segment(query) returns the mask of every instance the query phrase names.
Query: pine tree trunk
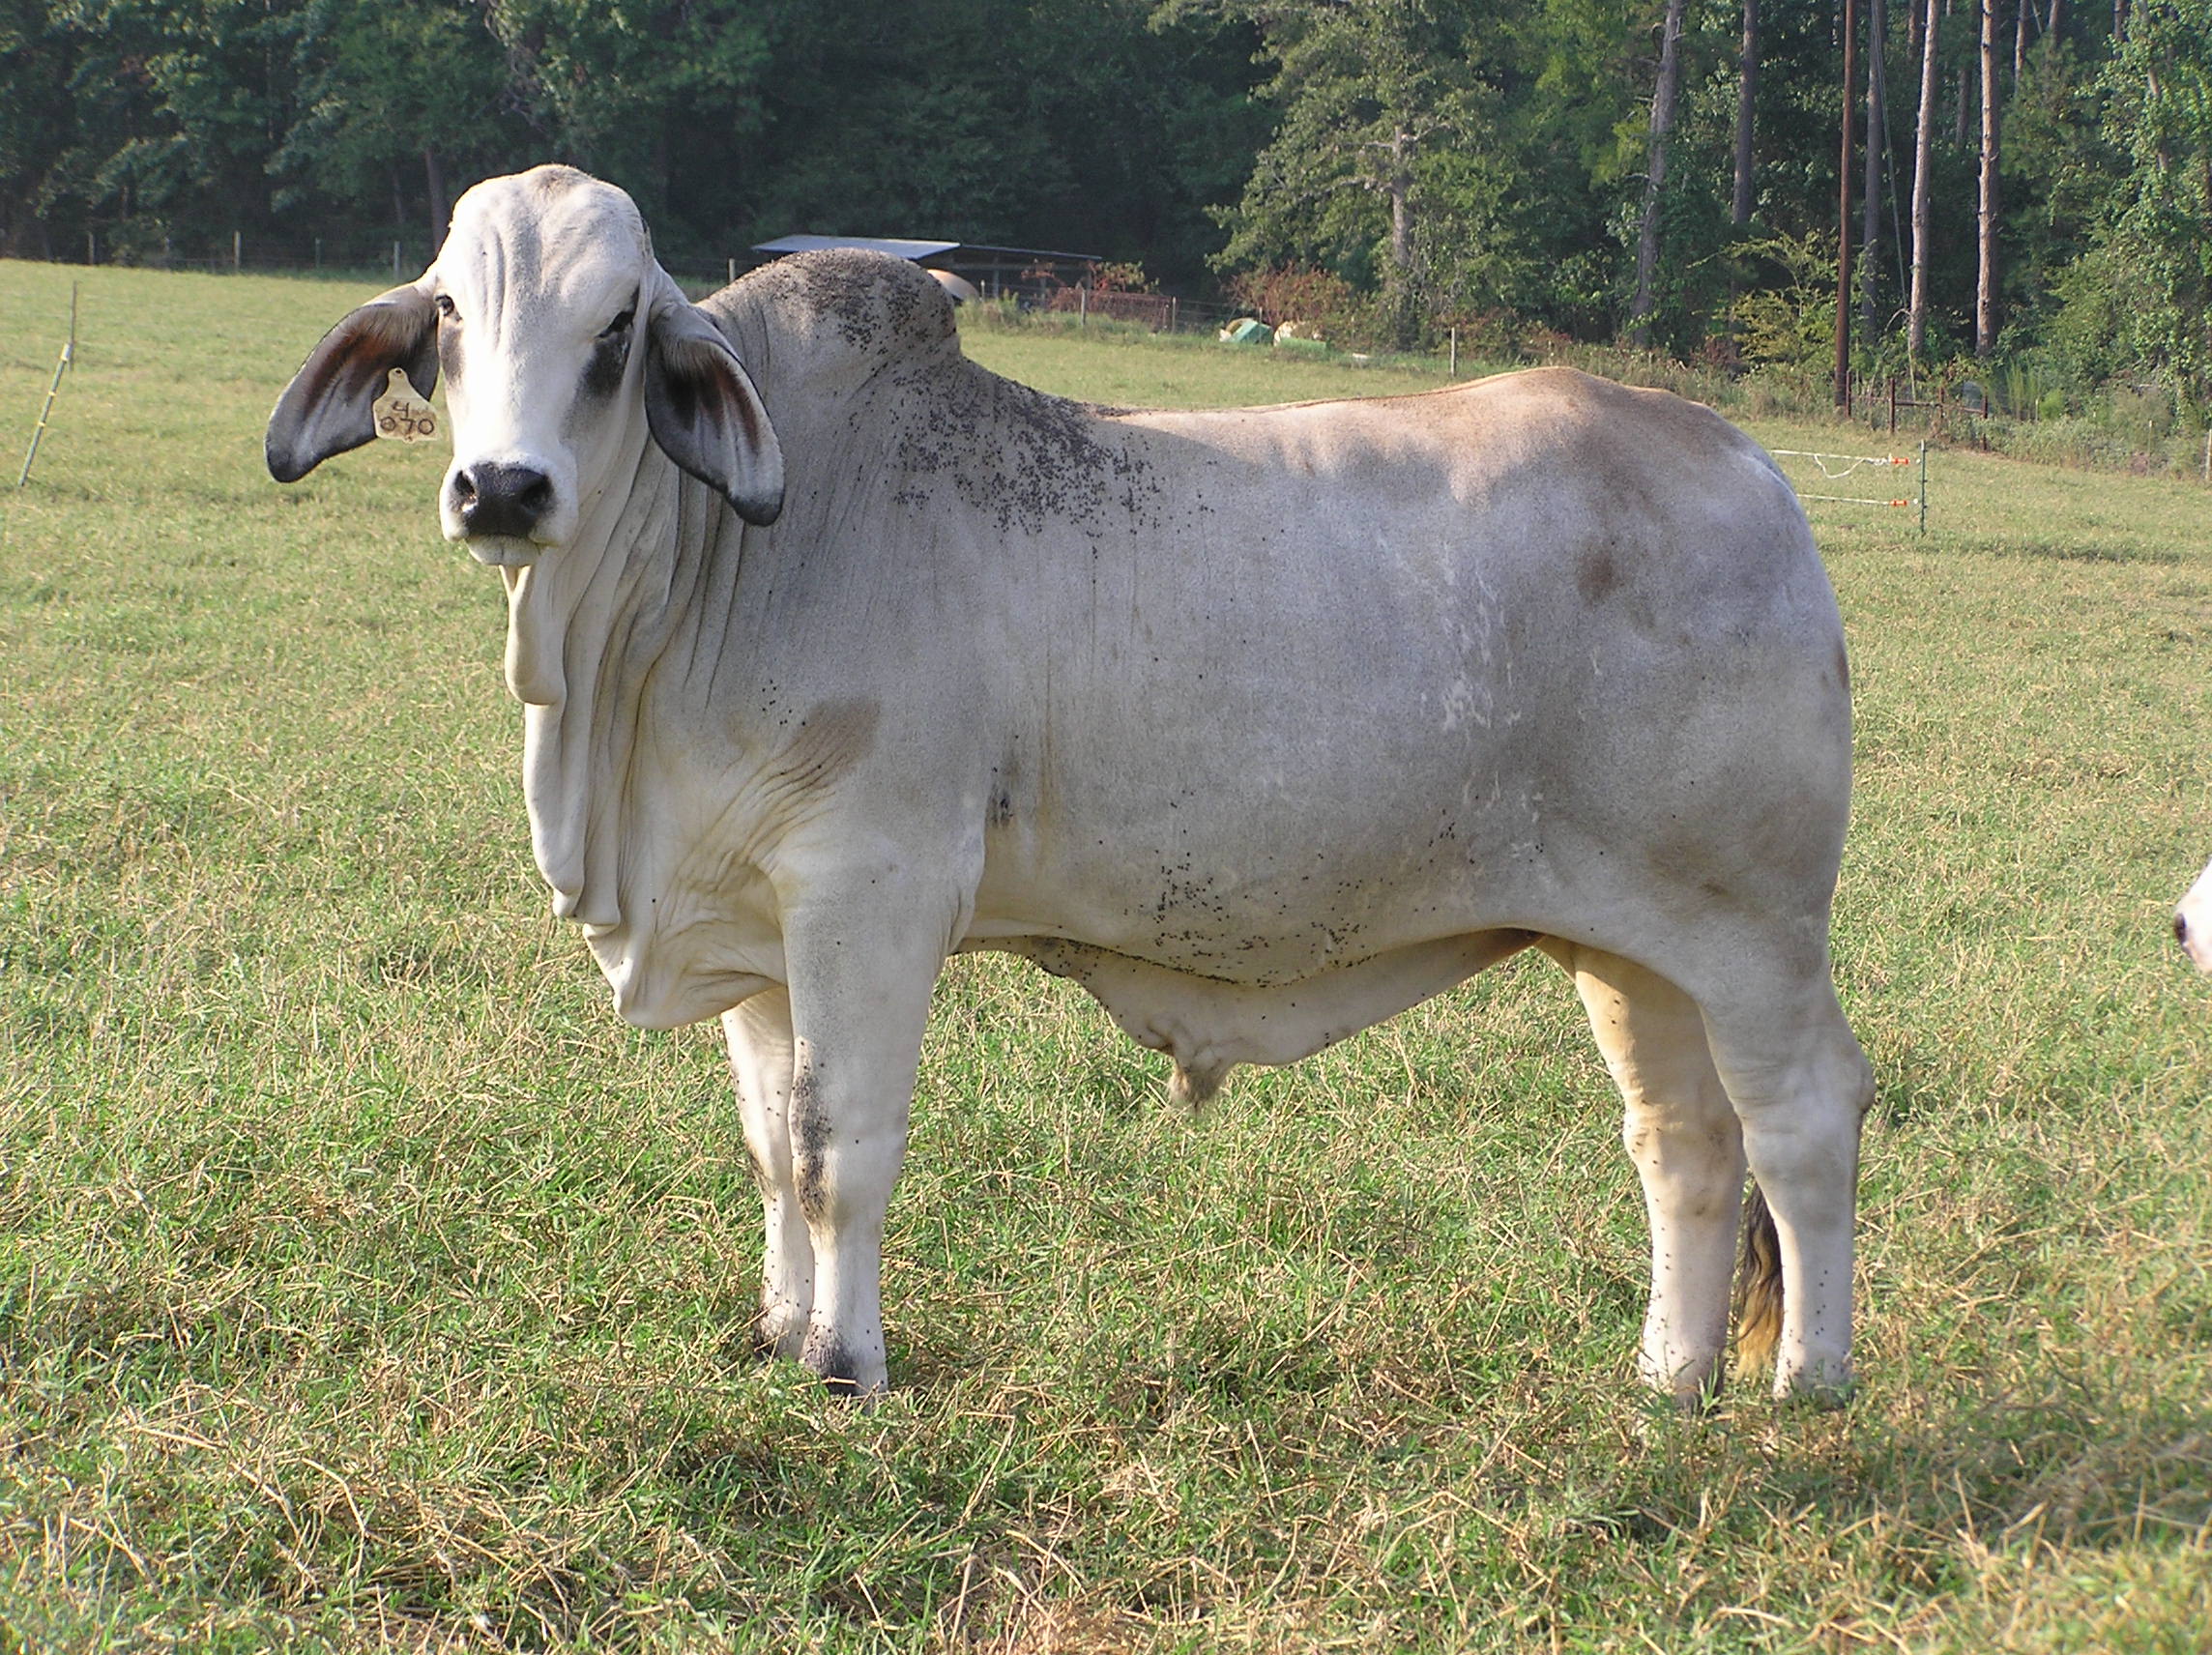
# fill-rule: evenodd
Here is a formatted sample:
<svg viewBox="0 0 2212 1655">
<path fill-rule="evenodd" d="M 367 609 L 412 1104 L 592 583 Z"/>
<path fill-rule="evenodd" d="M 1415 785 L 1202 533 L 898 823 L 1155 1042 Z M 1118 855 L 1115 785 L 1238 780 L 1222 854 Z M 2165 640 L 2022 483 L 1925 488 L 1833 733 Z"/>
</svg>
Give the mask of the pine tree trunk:
<svg viewBox="0 0 2212 1655">
<path fill-rule="evenodd" d="M 1740 228 L 1750 222 L 1755 197 L 1754 156 L 1754 128 L 1760 43 L 1758 0 L 1743 0 L 1738 106 L 1735 131 L 1733 188 L 1731 223 Z"/>
<path fill-rule="evenodd" d="M 1955 147 L 1963 151 L 1968 146 L 1970 130 L 1970 88 L 1972 70 L 1970 64 L 1960 67 L 1957 78 L 1957 94 L 1954 108 Z M 1952 0 L 1944 0 L 1944 15 L 1949 15 L 1952 9 Z"/>
<path fill-rule="evenodd" d="M 1976 317 L 1976 357 L 1987 360 L 1994 350 L 1997 326 L 1997 266 L 1999 130 L 1995 0 L 1980 0 L 1981 131 Z"/>
<path fill-rule="evenodd" d="M 1835 407 L 1848 412 L 1850 405 L 1849 355 L 1850 348 L 1851 222 L 1851 167 L 1854 156 L 1853 119 L 1856 92 L 1857 0 L 1844 0 L 1843 24 L 1843 83 L 1839 182 L 1839 261 L 1834 335 L 1833 391 Z"/>
<path fill-rule="evenodd" d="M 1412 179 L 1410 161 L 1412 135 L 1401 127 L 1392 131 L 1390 172 L 1385 188 L 1391 214 L 1391 267 L 1384 285 L 1390 312 L 1389 324 L 1395 348 L 1408 351 L 1416 345 L 1419 330 L 1413 282 L 1412 214 L 1411 203 Z"/>
<path fill-rule="evenodd" d="M 1869 20 L 1869 64 L 1862 215 L 1861 320 L 1871 341 L 1879 328 L 1879 255 L 1881 182 L 1886 133 L 1885 37 L 1886 33 L 1886 0 L 1872 0 Z"/>
<path fill-rule="evenodd" d="M 1410 198 L 1411 183 L 1408 156 L 1411 134 L 1401 128 L 1393 132 L 1391 147 L 1391 170 L 1387 190 L 1391 211 L 1391 255 L 1395 273 L 1401 283 L 1410 274 L 1412 263 Z"/>
<path fill-rule="evenodd" d="M 432 253 L 433 260 L 441 249 L 448 231 L 449 213 L 442 162 L 434 145 L 425 144 L 422 149 Z"/>
<path fill-rule="evenodd" d="M 1657 261 L 1660 199 L 1666 172 L 1668 145 L 1675 114 L 1680 73 L 1679 44 L 1687 0 L 1670 0 L 1663 23 L 1661 55 L 1650 121 L 1649 162 L 1638 248 L 1636 289 L 1631 315 L 1630 339 L 1641 348 L 1650 343 L 1650 317 L 1654 307 L 1653 281 Z"/>
<path fill-rule="evenodd" d="M 1928 0 L 1922 35 L 1921 86 L 1915 139 L 1915 164 L 1911 211 L 1912 238 L 1911 290 L 1908 306 L 1908 355 L 1916 363 L 1924 353 L 1927 310 L 1927 285 L 1930 251 L 1932 150 L 1937 71 L 1937 0 Z"/>
</svg>

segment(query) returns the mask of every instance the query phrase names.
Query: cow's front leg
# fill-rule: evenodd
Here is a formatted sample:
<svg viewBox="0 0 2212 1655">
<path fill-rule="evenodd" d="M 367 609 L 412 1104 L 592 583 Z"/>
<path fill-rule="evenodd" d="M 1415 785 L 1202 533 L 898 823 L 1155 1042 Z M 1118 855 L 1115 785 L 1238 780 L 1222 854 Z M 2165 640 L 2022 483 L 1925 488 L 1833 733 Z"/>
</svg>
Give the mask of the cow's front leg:
<svg viewBox="0 0 2212 1655">
<path fill-rule="evenodd" d="M 952 906 L 898 901 L 882 894 L 888 879 L 859 880 L 865 897 L 812 901 L 786 911 L 784 940 L 794 1054 L 789 1114 L 792 1182 L 813 1257 L 813 1297 L 799 1358 L 833 1390 L 861 1397 L 883 1390 L 888 1377 L 880 1297 L 881 1246 L 889 1197 L 903 1158 L 912 1095 L 930 995 L 946 951 Z"/>
<path fill-rule="evenodd" d="M 755 1343 L 762 1353 L 796 1359 L 800 1354 L 813 1300 L 815 1266 L 811 1240 L 799 1204 L 794 1176 L 790 1109 L 794 1073 L 794 1041 L 788 994 L 779 987 L 763 992 L 723 1015 L 723 1023 L 747 1149 L 766 1212 L 760 1309 L 754 1326 Z"/>
</svg>

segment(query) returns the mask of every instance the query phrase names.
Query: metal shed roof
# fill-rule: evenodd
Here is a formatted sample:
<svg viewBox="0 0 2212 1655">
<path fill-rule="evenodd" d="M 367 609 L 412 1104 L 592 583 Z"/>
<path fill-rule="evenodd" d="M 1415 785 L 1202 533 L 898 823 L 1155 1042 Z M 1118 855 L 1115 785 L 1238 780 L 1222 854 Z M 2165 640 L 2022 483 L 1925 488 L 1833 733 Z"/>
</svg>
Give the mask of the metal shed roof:
<svg viewBox="0 0 2212 1655">
<path fill-rule="evenodd" d="M 754 245 L 752 251 L 773 255 L 835 248 L 875 250 L 917 261 L 956 253 L 995 265 L 1010 262 L 1045 262 L 1097 264 L 1104 261 L 1100 254 L 927 240 L 795 234 Z"/>
<path fill-rule="evenodd" d="M 764 254 L 784 254 L 838 248 L 877 251 L 911 260 L 917 261 L 951 251 L 962 245 L 954 242 L 796 234 L 754 245 L 753 250 Z"/>
</svg>

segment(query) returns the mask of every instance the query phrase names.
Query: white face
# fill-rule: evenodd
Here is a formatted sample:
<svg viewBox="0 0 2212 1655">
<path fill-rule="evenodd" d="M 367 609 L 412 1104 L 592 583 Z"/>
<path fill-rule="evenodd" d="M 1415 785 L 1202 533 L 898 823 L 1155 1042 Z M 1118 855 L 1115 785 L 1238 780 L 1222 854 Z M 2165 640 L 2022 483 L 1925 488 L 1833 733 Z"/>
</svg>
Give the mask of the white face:
<svg viewBox="0 0 2212 1655">
<path fill-rule="evenodd" d="M 264 445 L 271 475 L 286 483 L 376 437 L 375 403 L 395 368 L 423 395 L 443 376 L 455 450 L 439 500 L 444 532 L 487 564 L 519 566 L 613 525 L 591 526 L 598 503 L 627 501 L 650 437 L 676 466 L 719 493 L 748 525 L 773 524 L 785 488 L 780 449 L 761 396 L 713 317 L 694 306 L 654 259 L 645 227 L 626 193 L 563 166 L 482 182 L 462 196 L 441 256 L 422 277 L 361 305 L 322 337 L 273 408 Z"/>
<path fill-rule="evenodd" d="M 2175 916 L 2175 933 L 2191 959 L 2200 971 L 2212 973 L 2212 866 L 2208 866 L 2181 901 Z"/>
<path fill-rule="evenodd" d="M 574 538 L 581 515 L 626 447 L 642 443 L 641 342 L 662 276 L 634 206 L 623 192 L 567 169 L 548 167 L 478 185 L 457 202 L 448 241 L 421 283 L 437 311 L 437 345 L 454 448 L 439 501 L 443 532 L 488 565 L 524 565 Z"/>
</svg>

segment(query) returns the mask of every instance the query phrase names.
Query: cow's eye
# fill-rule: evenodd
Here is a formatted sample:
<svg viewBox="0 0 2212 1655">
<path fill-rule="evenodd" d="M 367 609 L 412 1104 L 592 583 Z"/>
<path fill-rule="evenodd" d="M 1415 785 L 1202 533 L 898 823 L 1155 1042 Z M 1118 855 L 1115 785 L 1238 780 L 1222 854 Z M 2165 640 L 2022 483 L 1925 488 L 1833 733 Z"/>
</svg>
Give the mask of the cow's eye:
<svg viewBox="0 0 2212 1655">
<path fill-rule="evenodd" d="M 627 332 L 633 324 L 635 306 L 626 308 L 609 323 L 599 336 L 605 339 L 614 339 Z"/>
<path fill-rule="evenodd" d="M 434 303 L 438 315 L 443 319 L 451 320 L 455 318 L 457 314 L 456 306 L 449 295 L 442 293 L 436 296 Z"/>
</svg>

